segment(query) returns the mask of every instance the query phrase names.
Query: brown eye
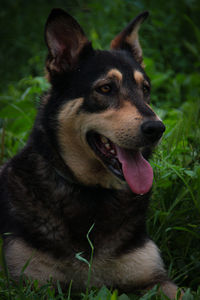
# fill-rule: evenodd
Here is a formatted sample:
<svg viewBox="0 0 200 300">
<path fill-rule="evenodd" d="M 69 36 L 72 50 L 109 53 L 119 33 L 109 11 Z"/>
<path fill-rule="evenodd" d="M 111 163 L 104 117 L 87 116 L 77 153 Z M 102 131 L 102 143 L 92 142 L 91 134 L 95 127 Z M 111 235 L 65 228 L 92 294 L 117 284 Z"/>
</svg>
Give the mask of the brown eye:
<svg viewBox="0 0 200 300">
<path fill-rule="evenodd" d="M 149 94 L 150 90 L 150 87 L 148 83 L 146 82 L 144 82 L 143 85 L 143 91 L 145 95 Z"/>
<path fill-rule="evenodd" d="M 98 88 L 98 92 L 99 90 L 100 92 L 105 94 L 110 92 L 111 90 L 111 86 L 107 84 L 101 86 Z"/>
</svg>

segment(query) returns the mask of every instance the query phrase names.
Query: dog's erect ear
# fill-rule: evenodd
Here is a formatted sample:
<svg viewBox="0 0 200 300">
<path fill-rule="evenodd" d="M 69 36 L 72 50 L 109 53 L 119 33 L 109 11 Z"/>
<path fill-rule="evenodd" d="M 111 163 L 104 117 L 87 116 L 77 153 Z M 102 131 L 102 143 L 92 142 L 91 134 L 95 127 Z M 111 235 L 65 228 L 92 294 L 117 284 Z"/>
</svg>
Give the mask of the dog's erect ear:
<svg viewBox="0 0 200 300">
<path fill-rule="evenodd" d="M 49 72 L 53 71 L 58 73 L 69 69 L 73 69 L 76 65 L 78 61 L 81 50 L 87 45 L 91 47 L 91 45 L 77 21 L 62 9 L 53 9 L 50 14 L 47 20 L 45 28 L 45 39 L 49 50 L 49 54 L 47 60 L 47 69 Z"/>
<path fill-rule="evenodd" d="M 122 50 L 126 50 L 132 53 L 133 56 L 137 62 L 142 63 L 142 49 L 139 42 L 138 32 L 141 24 L 148 17 L 149 13 L 146 11 L 137 16 L 133 21 L 129 23 L 127 27 L 112 40 L 111 45 L 111 49 Z"/>
</svg>

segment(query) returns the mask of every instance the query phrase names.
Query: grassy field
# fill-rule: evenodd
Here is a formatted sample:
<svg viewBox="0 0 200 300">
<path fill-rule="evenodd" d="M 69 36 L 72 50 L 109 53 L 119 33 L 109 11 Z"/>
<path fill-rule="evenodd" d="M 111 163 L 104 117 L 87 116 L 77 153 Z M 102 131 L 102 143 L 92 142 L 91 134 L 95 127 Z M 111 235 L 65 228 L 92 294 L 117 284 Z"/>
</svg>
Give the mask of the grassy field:
<svg viewBox="0 0 200 300">
<path fill-rule="evenodd" d="M 199 57 L 200 49 L 200 4 L 198 0 L 165 1 L 145 0 L 138 1 L 120 0 L 109 1 L 85 0 L 66 1 L 56 0 L 47 1 L 37 0 L 32 2 L 23 0 L 2 0 L 2 6 L 0 16 L 1 23 L 0 32 L 3 42 L 0 47 L 0 78 L 1 82 L 0 91 L 0 163 L 2 164 L 24 146 L 33 122 L 40 96 L 49 87 L 43 76 L 43 69 L 46 51 L 43 39 L 43 29 L 46 18 L 51 8 L 56 7 L 64 8 L 78 19 L 92 41 L 95 48 L 109 48 L 109 44 L 112 38 L 138 13 L 149 9 L 150 17 L 142 27 L 140 33 L 146 65 L 146 71 L 152 81 L 152 106 L 163 120 L 167 128 L 165 135 L 151 162 L 155 175 L 153 193 L 148 219 L 148 232 L 160 248 L 170 277 L 180 286 L 185 288 L 186 292 L 183 300 L 195 300 L 200 299 L 200 71 L 200 61 Z M 64 294 L 58 282 L 56 289 L 51 287 L 51 282 L 41 288 L 36 282 L 24 281 L 23 275 L 19 284 L 12 282 L 7 272 L 0 272 L 0 299 L 72 299 L 76 298 L 96 300 L 161 299 L 167 299 L 163 296 L 156 296 L 156 287 L 145 295 L 118 295 L 118 291 L 111 291 L 104 287 L 99 290 L 93 289 L 85 291 L 80 295 L 73 295 L 70 291 L 70 285 L 68 292 Z"/>
</svg>

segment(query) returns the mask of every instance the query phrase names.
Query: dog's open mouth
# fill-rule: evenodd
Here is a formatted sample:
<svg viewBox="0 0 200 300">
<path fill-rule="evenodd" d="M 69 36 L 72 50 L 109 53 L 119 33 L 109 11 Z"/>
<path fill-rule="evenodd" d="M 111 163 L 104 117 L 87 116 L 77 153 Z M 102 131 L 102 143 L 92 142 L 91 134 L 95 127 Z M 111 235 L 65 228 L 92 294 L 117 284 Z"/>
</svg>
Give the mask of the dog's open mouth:
<svg viewBox="0 0 200 300">
<path fill-rule="evenodd" d="M 102 161 L 111 172 L 116 176 L 122 180 L 126 180 L 126 181 L 133 192 L 137 194 L 144 194 L 148 192 L 151 188 L 153 180 L 153 171 L 149 163 L 143 158 L 141 151 L 137 150 L 131 150 L 122 148 L 115 144 L 106 137 L 95 132 L 89 132 L 87 135 L 87 140 L 90 146 L 95 153 Z"/>
</svg>

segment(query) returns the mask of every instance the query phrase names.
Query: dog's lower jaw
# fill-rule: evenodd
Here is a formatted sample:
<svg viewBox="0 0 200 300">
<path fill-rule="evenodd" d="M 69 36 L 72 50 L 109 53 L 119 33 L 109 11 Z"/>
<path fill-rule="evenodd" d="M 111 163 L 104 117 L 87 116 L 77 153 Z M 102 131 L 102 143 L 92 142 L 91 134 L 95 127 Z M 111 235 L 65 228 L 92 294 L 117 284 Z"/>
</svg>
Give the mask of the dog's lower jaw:
<svg viewBox="0 0 200 300">
<path fill-rule="evenodd" d="M 113 174 L 111 174 L 110 180 L 106 182 L 106 180 L 102 186 L 104 188 L 112 189 L 114 190 L 118 190 L 129 191 L 129 189 L 128 184 L 124 181 L 121 180 L 117 178 L 116 177 L 115 179 Z"/>
<path fill-rule="evenodd" d="M 68 160 L 69 155 L 65 154 L 61 154 L 62 158 L 65 163 L 71 170 L 75 177 L 77 182 L 78 182 L 82 185 L 91 186 L 101 186 L 102 188 L 120 190 L 127 190 L 128 186 L 125 180 L 121 180 L 110 171 L 100 160 L 95 157 L 94 158 L 87 155 L 87 159 L 81 161 L 81 163 L 76 163 L 78 162 L 74 159 L 73 161 Z"/>
</svg>

